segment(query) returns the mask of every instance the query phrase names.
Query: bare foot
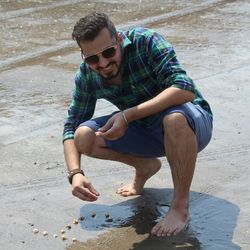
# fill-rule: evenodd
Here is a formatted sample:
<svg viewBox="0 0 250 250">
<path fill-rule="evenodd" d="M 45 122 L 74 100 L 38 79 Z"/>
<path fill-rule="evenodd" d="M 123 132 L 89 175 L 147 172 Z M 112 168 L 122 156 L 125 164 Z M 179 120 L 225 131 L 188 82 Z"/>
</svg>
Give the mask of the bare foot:
<svg viewBox="0 0 250 250">
<path fill-rule="evenodd" d="M 155 225 L 152 230 L 151 233 L 159 237 L 172 236 L 174 236 L 183 231 L 187 228 L 189 217 L 187 209 L 177 210 L 179 209 L 172 209 L 166 214 L 165 218 Z"/>
<path fill-rule="evenodd" d="M 127 196 L 138 195 L 142 193 L 144 185 L 149 178 L 158 172 L 161 167 L 161 162 L 159 159 L 151 158 L 153 159 L 149 159 L 145 160 L 145 164 L 142 166 L 136 168 L 136 173 L 134 179 L 132 183 L 124 187 L 119 188 L 116 192 L 122 196 Z"/>
</svg>

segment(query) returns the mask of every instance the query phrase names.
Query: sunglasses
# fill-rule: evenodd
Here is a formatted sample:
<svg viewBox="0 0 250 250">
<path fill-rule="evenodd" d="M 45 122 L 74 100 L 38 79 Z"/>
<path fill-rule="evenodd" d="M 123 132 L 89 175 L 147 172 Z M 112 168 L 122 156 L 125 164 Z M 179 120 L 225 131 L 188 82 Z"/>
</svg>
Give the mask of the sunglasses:
<svg viewBox="0 0 250 250">
<path fill-rule="evenodd" d="M 100 52 L 97 54 L 85 57 L 84 56 L 82 50 L 81 53 L 82 59 L 88 64 L 93 65 L 98 63 L 99 61 L 99 55 L 101 55 L 105 58 L 107 59 L 111 58 L 115 56 L 118 45 L 119 44 L 114 44 L 116 45 L 113 45 Z"/>
</svg>

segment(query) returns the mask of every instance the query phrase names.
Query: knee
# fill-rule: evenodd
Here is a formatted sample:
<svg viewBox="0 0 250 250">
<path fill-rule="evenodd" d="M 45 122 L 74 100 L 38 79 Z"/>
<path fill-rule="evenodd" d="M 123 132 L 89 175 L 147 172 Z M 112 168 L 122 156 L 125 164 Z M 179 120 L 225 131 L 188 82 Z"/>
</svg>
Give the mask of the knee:
<svg viewBox="0 0 250 250">
<path fill-rule="evenodd" d="M 174 114 L 170 114 L 164 117 L 163 122 L 164 134 L 167 134 L 168 136 L 172 136 L 176 137 L 181 134 L 188 129 L 189 131 L 190 129 L 190 127 L 184 115 L 180 113 L 172 113 Z"/>
<path fill-rule="evenodd" d="M 94 131 L 91 128 L 84 126 L 80 127 L 75 131 L 74 139 L 75 145 L 79 153 L 81 153 L 90 156 L 92 155 L 94 149 L 95 141 L 96 136 Z"/>
</svg>

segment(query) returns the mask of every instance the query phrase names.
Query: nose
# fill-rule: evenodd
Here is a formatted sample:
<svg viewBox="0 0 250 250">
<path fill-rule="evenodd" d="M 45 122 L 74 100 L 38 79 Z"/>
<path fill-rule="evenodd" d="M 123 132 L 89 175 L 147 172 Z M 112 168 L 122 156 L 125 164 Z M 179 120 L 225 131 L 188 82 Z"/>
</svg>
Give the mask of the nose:
<svg viewBox="0 0 250 250">
<path fill-rule="evenodd" d="M 100 67 L 105 67 L 109 64 L 109 60 L 101 55 L 99 55 L 99 62 L 98 63 Z"/>
</svg>

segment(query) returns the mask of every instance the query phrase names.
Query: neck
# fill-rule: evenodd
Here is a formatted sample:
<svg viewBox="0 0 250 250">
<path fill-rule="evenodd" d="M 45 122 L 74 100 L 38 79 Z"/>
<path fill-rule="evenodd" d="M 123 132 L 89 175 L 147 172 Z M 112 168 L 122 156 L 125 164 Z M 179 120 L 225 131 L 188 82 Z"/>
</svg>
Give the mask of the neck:
<svg viewBox="0 0 250 250">
<path fill-rule="evenodd" d="M 105 85 L 121 85 L 121 77 L 119 73 L 117 76 L 111 79 L 103 79 L 104 86 Z"/>
</svg>

